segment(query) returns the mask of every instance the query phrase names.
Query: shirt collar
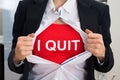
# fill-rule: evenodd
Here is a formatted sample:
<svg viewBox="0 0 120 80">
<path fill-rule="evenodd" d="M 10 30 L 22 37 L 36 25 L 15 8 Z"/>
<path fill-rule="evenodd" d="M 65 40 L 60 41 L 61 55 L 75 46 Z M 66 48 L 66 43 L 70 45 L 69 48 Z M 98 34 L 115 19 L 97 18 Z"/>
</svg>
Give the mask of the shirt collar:
<svg viewBox="0 0 120 80">
<path fill-rule="evenodd" d="M 48 12 L 52 10 L 55 10 L 55 4 L 54 6 L 53 0 L 49 0 L 47 5 L 46 10 Z"/>
<path fill-rule="evenodd" d="M 76 8 L 77 2 L 76 4 L 76 0 L 67 0 L 67 1 L 62 7 L 69 13 L 74 12 L 72 11 Z"/>
<path fill-rule="evenodd" d="M 61 7 L 67 11 L 69 13 L 71 13 L 76 6 L 77 4 L 76 0 L 67 0 L 67 2 L 62 6 Z M 47 7 L 46 8 L 47 13 L 48 12 L 52 10 L 56 11 L 55 10 L 55 6 L 53 2 L 53 0 L 49 0 L 48 3 Z"/>
</svg>

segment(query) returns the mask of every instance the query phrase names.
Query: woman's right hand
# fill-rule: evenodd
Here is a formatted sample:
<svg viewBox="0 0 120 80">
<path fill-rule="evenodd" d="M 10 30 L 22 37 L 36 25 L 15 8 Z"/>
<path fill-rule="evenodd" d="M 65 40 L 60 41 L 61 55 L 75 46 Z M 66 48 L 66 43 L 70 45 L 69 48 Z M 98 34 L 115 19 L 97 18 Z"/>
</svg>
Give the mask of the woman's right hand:
<svg viewBox="0 0 120 80">
<path fill-rule="evenodd" d="M 26 57 L 27 56 L 31 54 L 33 49 L 32 44 L 33 39 L 34 35 L 34 33 L 29 34 L 28 36 L 24 36 L 18 37 L 18 39 L 15 50 L 14 60 L 14 64 L 19 64 L 21 60 L 22 62 Z"/>
</svg>

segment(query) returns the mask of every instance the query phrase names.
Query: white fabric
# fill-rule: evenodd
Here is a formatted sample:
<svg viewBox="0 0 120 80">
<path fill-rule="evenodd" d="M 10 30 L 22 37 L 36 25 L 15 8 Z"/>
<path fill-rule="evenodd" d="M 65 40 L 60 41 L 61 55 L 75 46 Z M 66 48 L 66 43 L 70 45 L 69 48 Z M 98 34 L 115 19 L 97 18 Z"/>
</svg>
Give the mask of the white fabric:
<svg viewBox="0 0 120 80">
<path fill-rule="evenodd" d="M 26 57 L 28 61 L 29 62 L 35 64 L 32 69 L 30 73 L 29 74 L 29 80 L 84 80 L 84 78 L 87 73 L 84 68 L 86 64 L 86 62 L 85 62 L 91 55 L 91 53 L 87 51 L 84 52 L 73 57 L 64 61 L 61 65 L 45 59 L 41 58 L 37 56 L 33 55 L 32 54 Z M 80 26 L 79 17 L 78 19 L 77 9 L 76 0 L 68 0 L 63 6 L 58 9 L 58 12 L 55 11 L 54 5 L 52 0 L 49 0 L 47 7 L 45 12 L 41 23 L 39 29 L 35 32 L 35 36 L 33 40 L 33 45 L 36 38 L 36 36 L 46 29 L 47 27 L 59 18 L 67 24 L 68 24 L 80 34 L 83 40 L 85 46 L 86 40 L 86 33 L 81 30 Z M 67 6 L 71 6 L 70 8 Z"/>
<path fill-rule="evenodd" d="M 87 51 L 84 52 L 79 54 L 71 58 L 64 61 L 61 65 L 45 59 L 39 57 L 34 55 L 31 55 L 27 56 L 28 63 L 29 62 L 35 64 L 33 68 L 32 69 L 32 70 L 29 75 L 29 80 L 84 80 L 84 78 L 87 73 L 84 68 L 86 63 L 85 61 L 91 56 L 91 53 Z M 83 31 L 79 29 L 79 30 L 76 28 L 72 28 L 79 32 L 83 40 L 84 44 L 85 44 L 86 39 L 86 35 Z"/>
<path fill-rule="evenodd" d="M 28 61 L 35 64 L 33 68 L 32 69 L 32 70 L 29 75 L 29 80 L 84 80 L 84 77 L 87 73 L 84 68 L 86 63 L 85 64 L 86 59 L 88 59 L 91 55 L 92 54 L 87 51 L 86 51 L 82 53 L 69 59 L 65 61 L 60 65 L 50 61 L 44 59 L 39 57 L 35 56 L 32 55 L 27 57 Z"/>
<path fill-rule="evenodd" d="M 74 27 L 78 29 L 80 29 L 80 25 L 77 9 L 77 5 L 75 4 L 77 4 L 76 0 L 68 0 L 63 6 L 58 9 L 58 11 L 56 11 L 53 3 L 53 0 L 49 0 L 48 3 L 48 5 L 47 6 L 44 14 L 39 28 L 36 32 L 35 34 L 38 35 L 39 34 L 51 24 L 57 20 L 58 18 L 62 18 L 60 19 L 62 20 L 70 25 L 72 25 L 72 27 Z M 33 42 L 34 44 L 34 39 Z"/>
</svg>

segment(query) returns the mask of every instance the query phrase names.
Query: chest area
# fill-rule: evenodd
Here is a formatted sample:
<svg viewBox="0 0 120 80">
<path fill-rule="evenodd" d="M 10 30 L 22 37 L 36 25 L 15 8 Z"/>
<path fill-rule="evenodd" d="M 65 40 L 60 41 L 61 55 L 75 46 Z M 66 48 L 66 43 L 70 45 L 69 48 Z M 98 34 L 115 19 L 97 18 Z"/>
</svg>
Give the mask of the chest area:
<svg viewBox="0 0 120 80">
<path fill-rule="evenodd" d="M 53 24 L 51 25 L 46 29 L 44 31 L 37 35 L 34 43 L 34 47 L 33 51 L 34 55 L 36 55 L 43 58 L 56 63 L 60 64 L 66 60 L 74 56 L 83 52 L 84 50 L 84 44 L 80 34 L 70 26 L 66 24 Z"/>
</svg>

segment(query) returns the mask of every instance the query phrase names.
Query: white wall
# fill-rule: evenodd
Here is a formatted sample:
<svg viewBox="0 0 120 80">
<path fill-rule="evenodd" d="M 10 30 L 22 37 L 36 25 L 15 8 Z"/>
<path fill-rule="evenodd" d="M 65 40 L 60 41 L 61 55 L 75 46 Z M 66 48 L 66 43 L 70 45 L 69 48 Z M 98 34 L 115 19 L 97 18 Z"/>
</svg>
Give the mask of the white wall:
<svg viewBox="0 0 120 80">
<path fill-rule="evenodd" d="M 4 55 L 5 69 L 4 67 L 5 73 L 5 80 L 20 80 L 18 79 L 20 75 L 17 74 L 9 70 L 7 62 L 7 59 L 10 51 L 12 38 L 12 29 L 13 21 L 14 17 L 13 19 L 15 11 L 18 4 L 18 1 L 20 0 L 0 0 L 2 7 L 2 22 L 3 34 L 4 38 L 3 36 L 3 41 L 5 48 L 4 47 L 5 51 Z"/>
<path fill-rule="evenodd" d="M 111 79 L 114 74 L 115 76 L 114 80 L 120 80 L 120 0 L 108 0 L 108 3 L 110 7 L 111 21 L 111 30 L 112 42 L 111 46 L 114 54 L 115 64 L 112 70 L 108 73 L 107 74 L 107 80 L 111 80 Z"/>
</svg>

